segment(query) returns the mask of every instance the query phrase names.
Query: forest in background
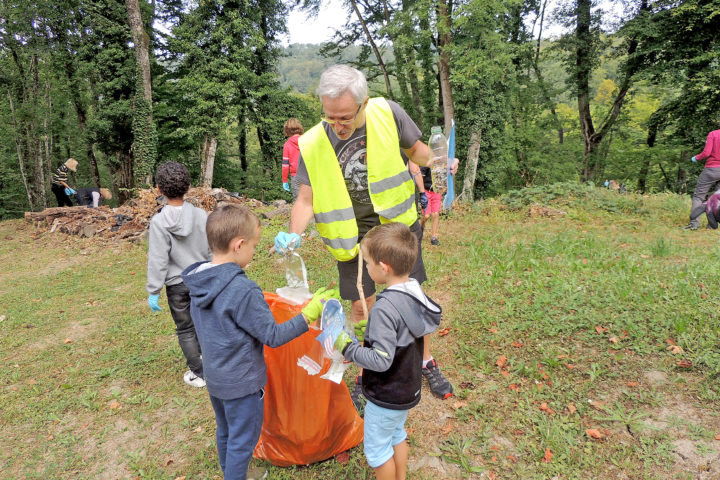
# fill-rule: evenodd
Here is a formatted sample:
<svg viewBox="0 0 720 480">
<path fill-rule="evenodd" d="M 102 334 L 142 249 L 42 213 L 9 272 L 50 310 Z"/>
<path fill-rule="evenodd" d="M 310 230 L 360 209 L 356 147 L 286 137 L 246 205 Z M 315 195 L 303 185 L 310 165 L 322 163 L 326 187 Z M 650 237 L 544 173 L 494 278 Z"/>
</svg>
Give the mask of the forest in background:
<svg viewBox="0 0 720 480">
<path fill-rule="evenodd" d="M 0 219 L 19 217 L 26 211 L 56 206 L 49 189 L 52 172 L 70 156 L 81 162 L 71 185 L 111 187 L 120 203 L 151 182 L 155 165 L 173 159 L 189 166 L 196 184 L 221 187 L 264 200 L 287 198 L 281 187 L 282 126 L 289 116 L 298 117 L 307 128 L 318 121 L 321 107 L 313 92 L 320 71 L 331 63 L 348 62 L 367 73 L 373 94 L 394 99 L 410 113 L 427 138 L 431 126 L 457 123 L 457 156 L 462 160 L 456 183 L 460 201 L 471 201 L 521 187 L 566 181 L 595 182 L 614 179 L 639 192 L 667 190 L 682 192 L 691 189 L 702 166 L 688 162 L 720 120 L 720 5 L 714 0 L 562 1 L 549 8 L 547 0 L 346 0 L 347 22 L 340 18 L 335 36 L 328 44 L 280 46 L 280 38 L 287 30 L 286 19 L 291 10 L 316 11 L 323 6 L 319 0 L 216 0 L 199 2 L 182 0 L 64 0 L 41 2 L 13 0 L 0 4 Z M 565 26 L 562 36 L 548 40 L 542 31 L 550 21 Z M 621 5 L 622 16 L 611 16 L 602 6 Z"/>
</svg>

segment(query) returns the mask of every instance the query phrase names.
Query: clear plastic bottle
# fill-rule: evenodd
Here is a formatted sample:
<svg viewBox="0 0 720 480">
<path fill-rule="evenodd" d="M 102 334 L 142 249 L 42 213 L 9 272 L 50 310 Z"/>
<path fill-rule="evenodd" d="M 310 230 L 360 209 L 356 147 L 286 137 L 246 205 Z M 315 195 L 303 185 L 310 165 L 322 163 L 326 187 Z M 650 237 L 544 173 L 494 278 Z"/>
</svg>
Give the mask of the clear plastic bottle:
<svg viewBox="0 0 720 480">
<path fill-rule="evenodd" d="M 429 146 L 431 150 L 431 173 L 433 185 L 433 191 L 437 193 L 444 194 L 447 189 L 447 166 L 448 162 L 447 153 L 447 140 L 442 131 L 442 127 L 434 125 L 431 129 L 431 136 L 429 142 Z"/>
<path fill-rule="evenodd" d="M 291 288 L 295 288 L 308 287 L 306 268 L 302 259 L 298 253 L 292 250 L 289 250 L 284 256 L 284 263 L 287 286 Z"/>
</svg>

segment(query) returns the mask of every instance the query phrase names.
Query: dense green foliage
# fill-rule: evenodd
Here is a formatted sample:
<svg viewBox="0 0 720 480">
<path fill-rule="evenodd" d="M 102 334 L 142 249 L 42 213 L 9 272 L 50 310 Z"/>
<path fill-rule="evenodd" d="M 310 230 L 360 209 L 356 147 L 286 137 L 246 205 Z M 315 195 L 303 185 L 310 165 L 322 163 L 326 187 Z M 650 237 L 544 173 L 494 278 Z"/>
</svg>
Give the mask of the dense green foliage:
<svg viewBox="0 0 720 480">
<path fill-rule="evenodd" d="M 319 1 L 291 2 L 278 0 L 140 1 L 144 27 L 149 37 L 152 78 L 152 109 L 144 103 L 126 6 L 109 0 L 63 0 L 49 4 L 13 1 L 0 4 L 0 179 L 0 219 L 54 205 L 49 186 L 51 172 L 71 155 L 81 162 L 73 186 L 111 186 L 122 201 L 153 172 L 157 162 L 176 160 L 188 165 L 197 184 L 204 182 L 264 199 L 288 198 L 279 185 L 283 124 L 289 116 L 299 117 L 307 129 L 318 120 L 319 104 L 313 93 L 321 71 L 334 62 L 349 62 L 361 68 L 370 79 L 371 94 L 393 98 L 409 112 L 427 138 L 431 125 L 446 124 L 452 114 L 457 124 L 457 157 L 470 163 L 471 139 L 477 137 L 478 167 L 472 182 L 475 199 L 520 187 L 575 180 L 600 182 L 610 177 L 638 191 L 690 191 L 702 166 L 688 163 L 689 157 L 699 152 L 709 130 L 716 128 L 720 106 L 720 39 L 720 7 L 712 0 L 649 0 L 630 6 L 614 20 L 586 0 L 563 2 L 561 8 L 546 11 L 547 3 L 539 0 L 347 2 L 347 23 L 339 19 L 335 37 L 325 45 L 279 45 L 288 17 L 298 4 L 309 11 L 320 8 Z M 565 25 L 562 36 L 547 39 L 547 25 Z M 439 65 L 447 59 L 448 81 L 444 84 Z M 462 165 L 455 183 L 461 188 L 465 170 Z"/>
</svg>

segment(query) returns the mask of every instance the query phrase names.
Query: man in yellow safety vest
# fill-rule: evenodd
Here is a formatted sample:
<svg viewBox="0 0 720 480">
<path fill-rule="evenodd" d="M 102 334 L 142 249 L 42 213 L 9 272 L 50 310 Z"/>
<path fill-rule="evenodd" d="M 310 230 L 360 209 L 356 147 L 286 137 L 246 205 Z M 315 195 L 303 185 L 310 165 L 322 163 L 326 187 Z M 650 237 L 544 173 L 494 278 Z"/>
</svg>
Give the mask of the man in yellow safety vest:
<svg viewBox="0 0 720 480">
<path fill-rule="evenodd" d="M 421 283 L 427 279 L 421 251 L 422 232 L 415 205 L 415 186 L 401 151 L 415 164 L 424 166 L 430 164 L 430 148 L 420 140 L 421 132 L 406 112 L 397 103 L 381 98 L 369 98 L 364 73 L 345 65 L 334 65 L 323 72 L 317 91 L 323 107 L 322 121 L 306 132 L 299 140 L 300 156 L 295 180 L 300 184 L 297 200 L 292 207 L 289 232 L 280 232 L 275 239 L 276 250 L 281 253 L 291 246 L 300 246 L 300 236 L 313 218 L 323 242 L 338 262 L 340 297 L 352 301 L 351 318 L 355 323 L 363 318 L 362 302 L 356 286 L 359 244 L 365 233 L 378 224 L 392 222 L 405 223 L 418 238 L 419 257 L 410 277 Z M 429 338 L 424 339 L 423 372 L 434 395 L 444 399 L 452 395 L 452 386 L 440 371 L 430 352 Z M 362 284 L 368 308 L 374 303 L 375 284 L 364 267 Z M 357 408 L 361 391 L 359 377 L 351 395 Z M 457 169 L 457 159 L 452 168 L 453 174 Z"/>
</svg>

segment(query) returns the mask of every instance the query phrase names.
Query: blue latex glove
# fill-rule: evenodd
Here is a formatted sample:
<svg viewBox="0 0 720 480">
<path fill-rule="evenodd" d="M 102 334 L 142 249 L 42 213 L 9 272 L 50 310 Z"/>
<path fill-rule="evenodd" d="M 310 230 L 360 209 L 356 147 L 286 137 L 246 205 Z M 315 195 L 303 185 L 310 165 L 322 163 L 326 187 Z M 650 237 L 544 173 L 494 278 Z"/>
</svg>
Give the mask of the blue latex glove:
<svg viewBox="0 0 720 480">
<path fill-rule="evenodd" d="M 72 195 L 76 194 L 76 191 L 74 189 L 70 188 L 65 188 L 65 194 L 69 196 Z"/>
<path fill-rule="evenodd" d="M 314 294 L 310 302 L 303 308 L 302 312 L 309 323 L 313 323 L 321 316 L 325 302 L 331 298 L 340 299 L 339 291 L 336 289 L 327 289 L 323 287 L 317 290 Z"/>
<path fill-rule="evenodd" d="M 163 309 L 159 306 L 158 302 L 159 300 L 159 295 L 155 295 L 151 294 L 148 297 L 148 304 L 152 311 L 155 312 L 159 312 Z"/>
<path fill-rule="evenodd" d="M 696 163 L 697 161 L 696 157 L 694 155 L 691 159 L 691 162 Z"/>
<path fill-rule="evenodd" d="M 290 248 L 296 249 L 300 246 L 301 242 L 301 238 L 298 234 L 294 233 L 289 233 L 280 231 L 275 238 L 275 248 L 278 253 L 283 254 Z"/>
<path fill-rule="evenodd" d="M 288 182 L 284 182 L 283 184 L 283 188 L 285 191 L 290 192 L 290 187 Z"/>
<path fill-rule="evenodd" d="M 419 194 L 419 202 L 422 209 L 424 210 L 427 208 L 429 200 L 425 192 L 423 192 Z"/>
<path fill-rule="evenodd" d="M 349 344 L 353 343 L 353 341 L 346 331 L 342 330 L 336 340 L 333 346 L 338 352 L 343 353 Z"/>
<path fill-rule="evenodd" d="M 367 320 L 362 320 L 353 326 L 355 334 L 359 341 L 364 341 L 364 336 L 367 324 Z"/>
<path fill-rule="evenodd" d="M 604 183 L 604 186 L 607 187 L 609 186 L 609 181 L 606 180 Z"/>
</svg>

